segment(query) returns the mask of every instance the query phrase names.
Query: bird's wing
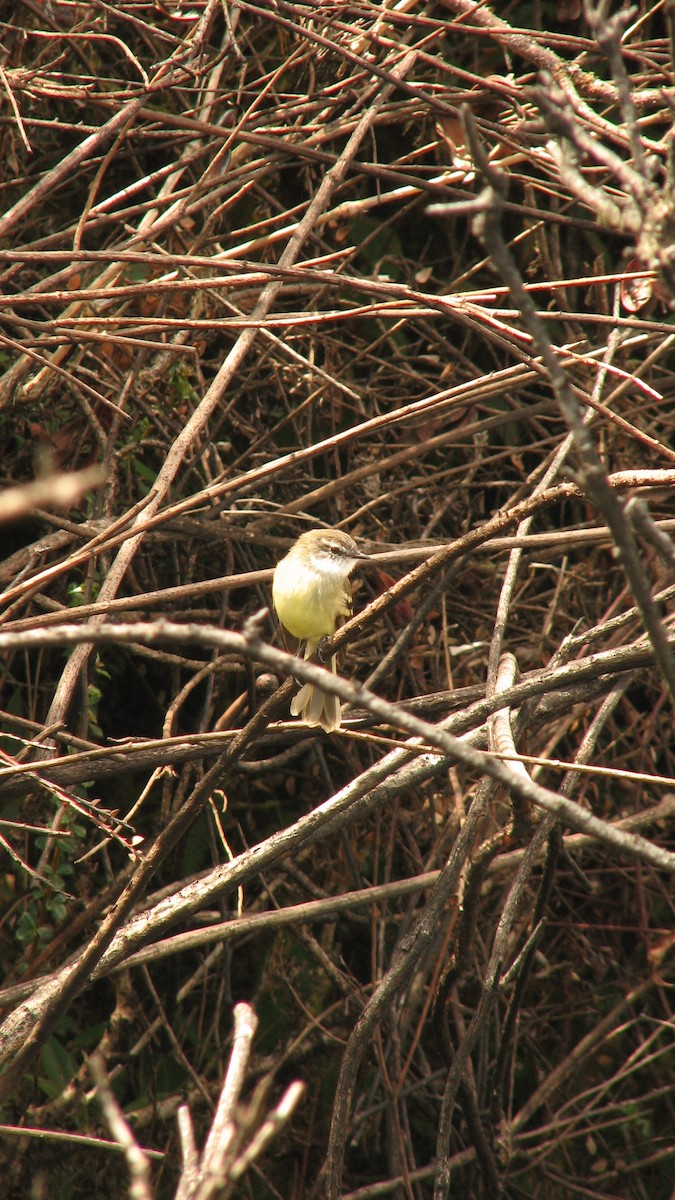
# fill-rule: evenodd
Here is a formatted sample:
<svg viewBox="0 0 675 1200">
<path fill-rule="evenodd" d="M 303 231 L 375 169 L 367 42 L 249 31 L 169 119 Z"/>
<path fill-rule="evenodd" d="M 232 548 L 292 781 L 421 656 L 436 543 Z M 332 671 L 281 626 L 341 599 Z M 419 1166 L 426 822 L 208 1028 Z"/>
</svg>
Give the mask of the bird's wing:
<svg viewBox="0 0 675 1200">
<path fill-rule="evenodd" d="M 353 597 L 351 584 L 349 580 L 345 581 L 343 596 L 343 605 L 336 619 L 336 631 L 352 617 L 353 613 Z M 343 666 L 345 657 L 345 649 L 339 651 L 337 658 L 337 665 L 341 670 Z"/>
</svg>

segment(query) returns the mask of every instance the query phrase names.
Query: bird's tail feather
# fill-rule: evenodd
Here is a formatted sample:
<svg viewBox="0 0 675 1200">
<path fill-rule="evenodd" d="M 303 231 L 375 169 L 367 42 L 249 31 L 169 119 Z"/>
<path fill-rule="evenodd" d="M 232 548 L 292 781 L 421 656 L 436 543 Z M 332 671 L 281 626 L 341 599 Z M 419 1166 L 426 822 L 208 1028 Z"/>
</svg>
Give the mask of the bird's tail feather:
<svg viewBox="0 0 675 1200">
<path fill-rule="evenodd" d="M 290 708 L 291 715 L 300 717 L 305 723 L 311 726 L 320 726 L 327 732 L 332 732 L 340 728 L 341 722 L 341 705 L 338 697 L 326 693 L 314 685 L 307 683 L 302 686 L 297 694 L 292 700 Z M 317 643 L 308 642 L 305 652 L 305 657 L 310 658 L 315 652 Z M 330 662 L 330 667 L 334 674 L 337 670 L 336 659 L 333 657 Z"/>
</svg>

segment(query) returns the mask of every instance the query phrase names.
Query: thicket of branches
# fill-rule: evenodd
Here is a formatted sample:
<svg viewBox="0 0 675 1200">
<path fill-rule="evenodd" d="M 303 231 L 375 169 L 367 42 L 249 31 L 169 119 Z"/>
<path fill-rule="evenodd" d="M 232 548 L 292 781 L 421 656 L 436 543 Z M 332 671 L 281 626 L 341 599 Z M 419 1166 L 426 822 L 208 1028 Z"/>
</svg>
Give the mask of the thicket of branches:
<svg viewBox="0 0 675 1200">
<path fill-rule="evenodd" d="M 673 721 L 674 241 L 672 4 L 424 3 L 64 3 L 17 5 L 1 46 L 0 386 L 2 923 L 1 1062 L 3 1196 L 276 1198 L 613 1197 L 658 1200 L 671 1194 L 675 1113 L 672 1028 Z M 293 681 L 323 669 L 284 655 L 268 607 L 271 569 L 300 531 L 316 523 L 347 529 L 377 560 L 359 574 L 355 619 L 337 637 L 348 653 L 339 692 L 350 704 L 341 732 L 328 736 L 288 718 Z"/>
</svg>

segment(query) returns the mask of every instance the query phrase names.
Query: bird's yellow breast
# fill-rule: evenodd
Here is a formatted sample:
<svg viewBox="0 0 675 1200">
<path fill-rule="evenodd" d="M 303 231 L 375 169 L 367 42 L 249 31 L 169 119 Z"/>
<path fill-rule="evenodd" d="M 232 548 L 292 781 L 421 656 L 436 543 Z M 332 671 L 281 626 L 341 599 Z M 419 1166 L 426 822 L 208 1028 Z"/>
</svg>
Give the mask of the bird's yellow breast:
<svg viewBox="0 0 675 1200">
<path fill-rule="evenodd" d="M 335 575 L 320 573 L 301 565 L 290 555 L 276 566 L 272 589 L 274 606 L 281 623 L 293 637 L 299 640 L 317 639 L 334 634 L 339 619 L 349 615 L 350 609 L 350 589 L 346 580 Z"/>
</svg>

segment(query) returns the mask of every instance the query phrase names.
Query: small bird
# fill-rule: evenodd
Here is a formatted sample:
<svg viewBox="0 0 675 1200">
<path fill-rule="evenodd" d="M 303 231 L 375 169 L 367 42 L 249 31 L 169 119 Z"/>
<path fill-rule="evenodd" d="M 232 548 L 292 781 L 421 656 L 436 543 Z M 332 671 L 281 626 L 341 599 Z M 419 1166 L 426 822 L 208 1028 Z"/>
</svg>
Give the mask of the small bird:
<svg viewBox="0 0 675 1200">
<path fill-rule="evenodd" d="M 316 529 L 301 534 L 288 553 L 275 568 L 272 589 L 273 601 L 287 648 L 297 654 L 304 642 L 303 656 L 307 659 L 313 657 L 322 639 L 333 634 L 352 614 L 352 592 L 349 576 L 359 561 L 368 559 L 349 535 L 340 530 Z M 310 684 L 304 684 L 291 702 L 291 715 L 300 717 L 310 726 L 320 725 L 327 733 L 337 730 L 341 723 L 341 707 L 339 699 Z M 332 656 L 330 664 L 331 671 L 337 672 L 336 656 Z"/>
</svg>

